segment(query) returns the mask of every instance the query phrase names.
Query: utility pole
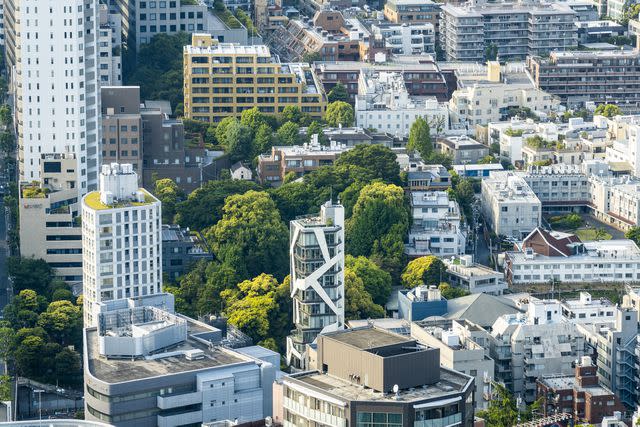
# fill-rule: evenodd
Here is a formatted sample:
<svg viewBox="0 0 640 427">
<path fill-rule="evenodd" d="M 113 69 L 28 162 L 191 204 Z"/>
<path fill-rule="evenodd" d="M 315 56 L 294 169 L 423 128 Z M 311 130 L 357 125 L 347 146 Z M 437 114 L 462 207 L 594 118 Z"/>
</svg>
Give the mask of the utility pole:
<svg viewBox="0 0 640 427">
<path fill-rule="evenodd" d="M 39 423 L 40 427 L 42 425 L 41 420 L 42 422 L 42 402 L 41 397 L 43 392 L 45 392 L 45 390 L 41 389 L 35 389 L 37 390 L 33 390 L 33 392 L 38 394 L 39 398 L 38 411 L 39 409 Z"/>
</svg>

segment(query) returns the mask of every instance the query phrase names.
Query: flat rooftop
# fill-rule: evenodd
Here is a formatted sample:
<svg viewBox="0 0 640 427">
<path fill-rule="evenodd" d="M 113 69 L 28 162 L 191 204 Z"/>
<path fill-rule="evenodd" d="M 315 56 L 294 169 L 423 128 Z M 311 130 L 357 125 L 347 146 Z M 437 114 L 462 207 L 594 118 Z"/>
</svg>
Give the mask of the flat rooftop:
<svg viewBox="0 0 640 427">
<path fill-rule="evenodd" d="M 607 262 L 620 262 L 624 260 L 630 260 L 637 261 L 640 257 L 640 250 L 636 244 L 631 240 L 627 239 L 619 239 L 615 240 L 588 241 L 583 243 L 587 253 L 572 255 L 567 257 L 561 256 L 547 256 L 536 253 L 534 258 L 527 257 L 524 252 L 509 251 L 505 253 L 516 263 L 537 263 L 542 262 L 558 264 L 568 264 L 597 261 L 598 263 Z M 595 263 L 592 268 L 598 268 Z"/>
<path fill-rule="evenodd" d="M 145 198 L 144 202 L 139 202 L 135 200 L 114 200 L 113 205 L 107 205 L 102 202 L 100 197 L 101 191 L 94 191 L 87 194 L 82 201 L 90 208 L 96 210 L 118 209 L 119 208 L 134 206 L 145 206 L 159 201 L 145 189 L 140 188 L 137 190 L 144 194 Z"/>
<path fill-rule="evenodd" d="M 555 390 L 577 389 L 595 396 L 604 396 L 613 394 L 611 391 L 600 385 L 594 386 L 582 387 L 578 386 L 574 375 L 570 375 L 564 376 L 541 377 L 540 382 Z"/>
<path fill-rule="evenodd" d="M 395 344 L 410 342 L 411 340 L 405 337 L 382 330 L 374 328 L 361 328 L 357 329 L 354 329 L 342 331 L 334 334 L 326 334 L 325 336 L 336 341 L 344 343 L 362 350 L 372 349 Z"/>
<path fill-rule="evenodd" d="M 436 383 L 399 391 L 397 399 L 393 393 L 383 393 L 372 390 L 329 375 L 316 372 L 293 375 L 291 378 L 304 385 L 317 389 L 341 399 L 349 401 L 372 401 L 407 402 L 439 398 L 463 392 L 473 379 L 465 375 L 445 368 L 440 368 L 440 380 Z"/>
<path fill-rule="evenodd" d="M 98 335 L 97 328 L 85 329 L 87 350 L 88 368 L 91 374 L 99 380 L 111 384 L 144 379 L 223 366 L 247 361 L 232 351 L 216 346 L 211 347 L 193 337 L 193 334 L 212 332 L 214 330 L 185 317 L 187 321 L 188 336 L 187 340 L 174 346 L 167 350 L 167 354 L 172 356 L 152 360 L 144 359 L 133 360 L 129 359 L 109 359 L 99 354 Z M 188 360 L 178 352 L 201 349 L 204 353 L 204 358 L 197 360 Z"/>
<path fill-rule="evenodd" d="M 271 57 L 269 48 L 265 45 L 242 45 L 234 43 L 218 43 L 210 46 L 202 46 L 188 45 L 184 46 L 184 52 L 190 54 L 205 54 L 228 55 L 253 55 L 261 57 Z"/>
</svg>

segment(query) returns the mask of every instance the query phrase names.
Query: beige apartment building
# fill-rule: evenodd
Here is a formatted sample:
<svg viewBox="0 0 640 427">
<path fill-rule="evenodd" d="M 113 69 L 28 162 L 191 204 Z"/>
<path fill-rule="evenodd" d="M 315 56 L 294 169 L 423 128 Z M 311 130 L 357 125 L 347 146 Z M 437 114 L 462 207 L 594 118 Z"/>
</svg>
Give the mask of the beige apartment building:
<svg viewBox="0 0 640 427">
<path fill-rule="evenodd" d="M 42 156 L 40 162 L 40 181 L 22 186 L 19 193 L 19 201 L 21 256 L 43 259 L 56 270 L 56 274 L 70 285 L 82 281 L 82 244 L 80 223 L 74 219 L 78 216 L 77 160 L 74 154 L 48 154 Z"/>
<path fill-rule="evenodd" d="M 220 43 L 209 34 L 197 34 L 192 35 L 192 44 L 184 47 L 184 105 L 185 117 L 206 122 L 218 122 L 228 116 L 239 117 L 244 110 L 256 107 L 262 112 L 268 114 L 280 114 L 286 106 L 297 106 L 304 112 L 315 118 L 321 118 L 326 110 L 326 96 L 320 83 L 309 65 L 304 63 L 280 63 L 277 59 L 272 57 L 268 47 L 264 45 L 243 46 L 229 43 Z"/>
</svg>

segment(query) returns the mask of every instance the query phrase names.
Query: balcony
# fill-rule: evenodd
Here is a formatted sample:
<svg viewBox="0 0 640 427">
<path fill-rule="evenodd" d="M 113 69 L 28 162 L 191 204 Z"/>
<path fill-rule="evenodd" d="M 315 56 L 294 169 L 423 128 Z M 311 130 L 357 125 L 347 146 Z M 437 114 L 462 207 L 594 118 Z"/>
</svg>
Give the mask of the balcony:
<svg viewBox="0 0 640 427">
<path fill-rule="evenodd" d="M 202 394 L 199 390 L 194 392 L 177 394 L 173 395 L 157 396 L 157 405 L 159 409 L 164 410 L 169 409 L 196 404 L 200 403 L 202 399 Z"/>
<path fill-rule="evenodd" d="M 288 410 L 323 425 L 329 425 L 337 427 L 346 427 L 346 420 L 342 418 L 325 413 L 321 411 L 312 409 L 291 399 L 284 397 L 284 407 Z"/>
</svg>

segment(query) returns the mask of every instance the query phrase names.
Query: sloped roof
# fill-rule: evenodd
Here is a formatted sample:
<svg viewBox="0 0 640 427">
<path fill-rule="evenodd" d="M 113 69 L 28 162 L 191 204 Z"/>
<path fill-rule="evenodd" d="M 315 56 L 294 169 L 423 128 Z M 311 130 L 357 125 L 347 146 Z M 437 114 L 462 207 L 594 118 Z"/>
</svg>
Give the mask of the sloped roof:
<svg viewBox="0 0 640 427">
<path fill-rule="evenodd" d="M 497 318 L 505 314 L 513 314 L 522 312 L 517 307 L 514 302 L 508 299 L 487 294 L 481 293 L 458 298 L 447 301 L 447 313 L 444 317 L 447 319 L 464 319 L 483 327 L 491 327 Z"/>
</svg>

